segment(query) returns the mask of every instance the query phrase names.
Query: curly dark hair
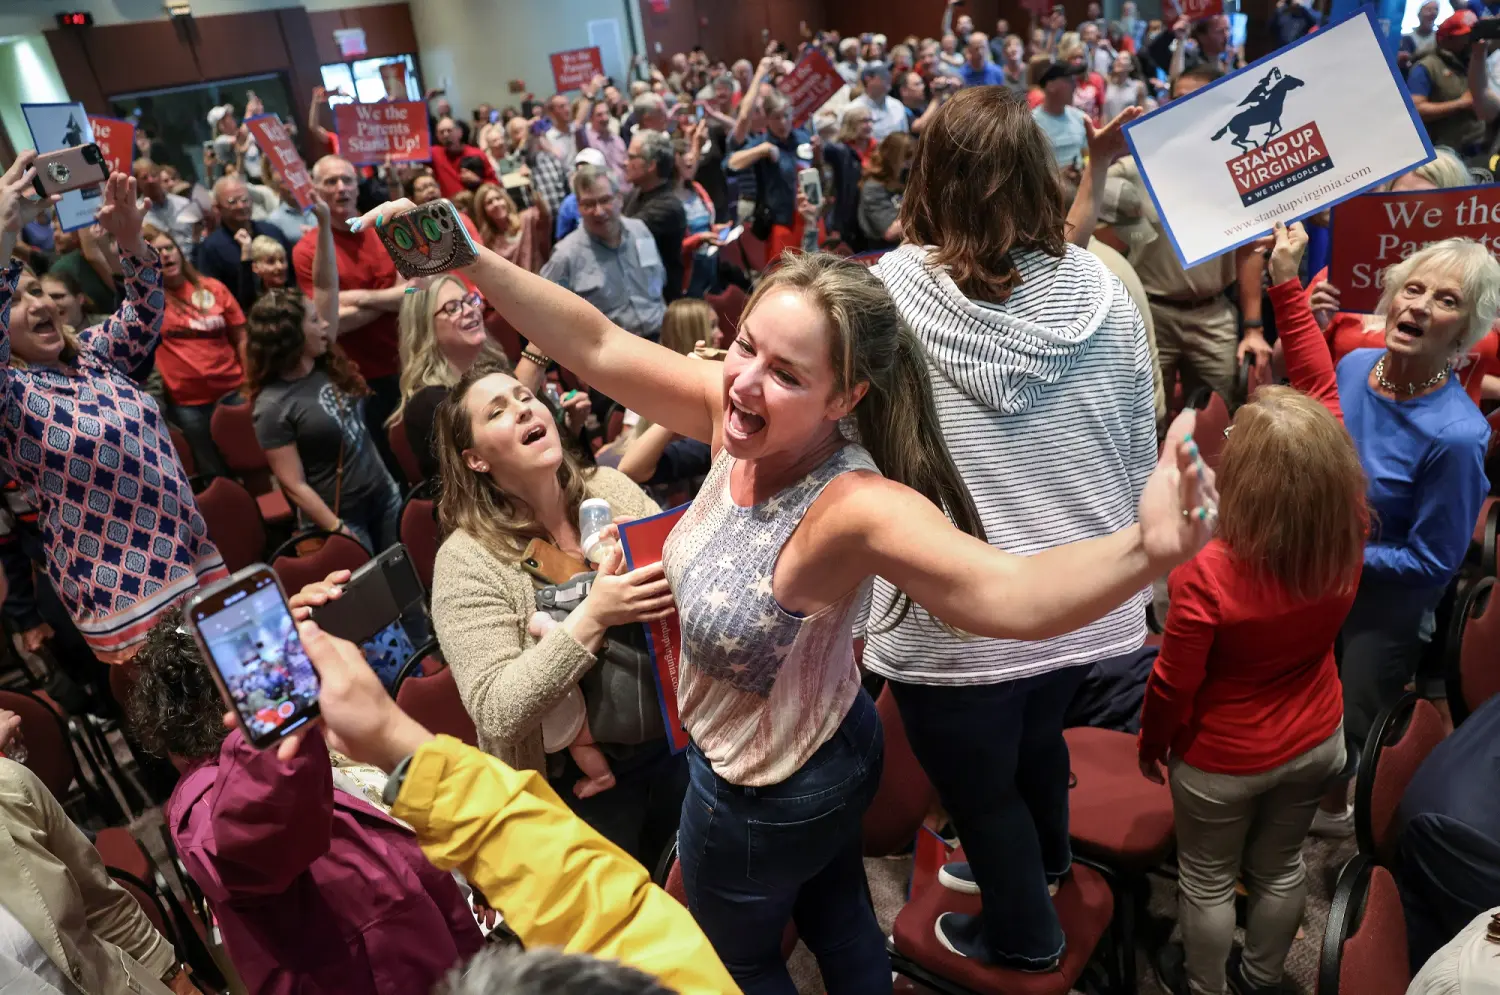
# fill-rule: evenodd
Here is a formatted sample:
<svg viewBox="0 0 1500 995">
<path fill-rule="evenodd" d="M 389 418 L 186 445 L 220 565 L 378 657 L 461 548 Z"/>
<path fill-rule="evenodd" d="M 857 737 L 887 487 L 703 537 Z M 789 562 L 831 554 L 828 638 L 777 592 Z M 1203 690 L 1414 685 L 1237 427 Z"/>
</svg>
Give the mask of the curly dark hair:
<svg viewBox="0 0 1500 995">
<path fill-rule="evenodd" d="M 308 297 L 296 288 L 278 288 L 263 294 L 252 306 L 247 316 L 247 333 L 245 351 L 245 392 L 253 400 L 266 384 L 284 376 L 296 367 L 302 356 L 305 340 L 302 329 Z M 323 370 L 338 389 L 351 398 L 368 394 L 368 386 L 338 344 L 334 342 L 315 362 L 314 368 Z"/>
<path fill-rule="evenodd" d="M 184 629 L 181 608 L 176 606 L 164 614 L 150 631 L 142 648 L 132 661 L 137 673 L 126 709 L 132 728 L 144 749 L 157 756 L 174 755 L 194 760 L 215 755 L 228 732 L 221 721 L 227 707 L 193 637 Z"/>
</svg>

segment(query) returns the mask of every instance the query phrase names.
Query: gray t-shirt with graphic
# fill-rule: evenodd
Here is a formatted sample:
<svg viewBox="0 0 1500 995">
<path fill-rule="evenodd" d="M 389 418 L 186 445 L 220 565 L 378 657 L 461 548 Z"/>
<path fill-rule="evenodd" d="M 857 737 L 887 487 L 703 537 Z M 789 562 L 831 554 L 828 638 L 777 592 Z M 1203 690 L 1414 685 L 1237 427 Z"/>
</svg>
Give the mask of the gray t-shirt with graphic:
<svg viewBox="0 0 1500 995">
<path fill-rule="evenodd" d="M 342 440 L 343 480 L 340 507 L 346 509 L 365 496 L 383 494 L 390 487 L 389 476 L 369 435 L 362 416 L 363 399 L 352 398 L 340 391 L 321 368 L 294 382 L 279 380 L 266 384 L 256 398 L 254 408 L 255 431 L 261 447 L 268 450 L 295 444 L 306 479 L 330 509 L 334 509 Z"/>
</svg>

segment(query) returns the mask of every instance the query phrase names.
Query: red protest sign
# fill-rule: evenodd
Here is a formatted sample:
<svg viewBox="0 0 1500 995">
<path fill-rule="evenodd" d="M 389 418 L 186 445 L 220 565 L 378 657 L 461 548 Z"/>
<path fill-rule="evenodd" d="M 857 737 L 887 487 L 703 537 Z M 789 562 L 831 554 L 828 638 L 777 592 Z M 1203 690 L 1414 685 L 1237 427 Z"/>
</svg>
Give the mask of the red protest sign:
<svg viewBox="0 0 1500 995">
<path fill-rule="evenodd" d="M 343 155 L 356 165 L 369 165 L 383 163 L 387 157 L 398 162 L 431 161 L 431 150 L 426 106 L 420 102 L 384 102 L 371 104 L 351 103 L 334 107 L 335 124 Z"/>
<path fill-rule="evenodd" d="M 130 173 L 134 154 L 135 125 L 128 121 L 90 115 L 89 120 L 94 142 L 100 149 L 112 172 Z"/>
<path fill-rule="evenodd" d="M 1223 0 L 1164 0 L 1164 13 L 1168 14 L 1169 27 L 1171 20 L 1184 16 L 1194 20 L 1224 14 L 1224 7 Z"/>
<path fill-rule="evenodd" d="M 845 81 L 818 48 L 810 47 L 797 62 L 792 71 L 780 82 L 780 88 L 792 105 L 794 127 L 798 127 L 841 88 Z"/>
<path fill-rule="evenodd" d="M 313 204 L 314 188 L 307 168 L 291 137 L 275 113 L 261 115 L 246 119 L 244 123 L 281 183 L 292 193 L 301 209 L 305 210 Z"/>
<path fill-rule="evenodd" d="M 1500 255 L 1500 186 L 1484 186 L 1399 193 L 1373 193 L 1352 198 L 1333 208 L 1329 281 L 1339 288 L 1341 309 L 1351 312 L 1375 313 L 1382 291 L 1383 269 L 1420 250 L 1425 244 L 1453 237 L 1470 237 Z"/>
<path fill-rule="evenodd" d="M 550 58 L 557 92 L 564 92 L 579 89 L 595 77 L 604 75 L 600 50 L 596 47 L 589 47 L 550 54 Z"/>
<path fill-rule="evenodd" d="M 674 754 L 686 748 L 690 739 L 682 725 L 678 709 L 681 639 L 679 616 L 675 612 L 666 618 L 645 624 L 652 656 L 660 706 L 669 744 Z M 666 539 L 689 506 L 685 504 L 657 515 L 625 523 L 618 527 L 627 569 L 632 570 L 661 562 Z"/>
</svg>

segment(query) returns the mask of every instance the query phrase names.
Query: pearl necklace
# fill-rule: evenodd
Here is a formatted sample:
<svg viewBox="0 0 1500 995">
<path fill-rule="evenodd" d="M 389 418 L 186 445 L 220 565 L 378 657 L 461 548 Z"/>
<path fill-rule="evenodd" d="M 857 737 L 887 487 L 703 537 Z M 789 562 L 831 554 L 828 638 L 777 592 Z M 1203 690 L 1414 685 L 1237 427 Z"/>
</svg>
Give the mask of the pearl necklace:
<svg viewBox="0 0 1500 995">
<path fill-rule="evenodd" d="M 1419 384 L 1407 383 L 1404 391 L 1386 377 L 1385 372 L 1385 365 L 1388 354 L 1382 356 L 1377 362 L 1374 370 L 1377 382 L 1380 387 L 1394 395 L 1404 394 L 1409 397 L 1414 396 L 1442 382 L 1452 371 L 1451 365 L 1446 364 L 1439 372 L 1427 380 Z"/>
</svg>

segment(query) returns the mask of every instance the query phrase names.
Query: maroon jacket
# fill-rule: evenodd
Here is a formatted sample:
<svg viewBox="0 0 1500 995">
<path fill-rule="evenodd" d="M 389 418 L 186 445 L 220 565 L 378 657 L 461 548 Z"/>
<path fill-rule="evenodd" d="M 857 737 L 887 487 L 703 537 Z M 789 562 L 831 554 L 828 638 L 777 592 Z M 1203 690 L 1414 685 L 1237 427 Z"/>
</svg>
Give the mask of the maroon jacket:
<svg viewBox="0 0 1500 995">
<path fill-rule="evenodd" d="M 355 796 L 334 788 L 326 744 L 320 731 L 313 729 L 289 764 L 278 761 L 275 749 L 254 750 L 235 729 L 224 742 L 216 758 L 195 763 L 184 774 L 168 803 L 167 824 L 186 868 L 211 903 L 233 963 L 251 995 L 333 993 L 340 995 L 402 995 L 430 991 L 452 966 L 468 959 L 482 947 L 482 936 L 453 877 L 428 863 L 410 830 Z"/>
</svg>

